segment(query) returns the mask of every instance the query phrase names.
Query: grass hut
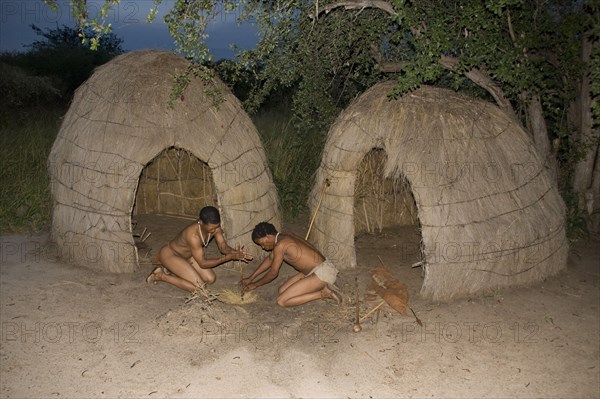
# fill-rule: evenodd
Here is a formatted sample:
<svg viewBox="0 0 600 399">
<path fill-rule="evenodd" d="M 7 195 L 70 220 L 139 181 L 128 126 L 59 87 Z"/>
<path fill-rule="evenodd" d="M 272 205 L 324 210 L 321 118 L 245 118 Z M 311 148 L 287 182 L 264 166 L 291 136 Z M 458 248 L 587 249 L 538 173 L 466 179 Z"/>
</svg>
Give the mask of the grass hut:
<svg viewBox="0 0 600 399">
<path fill-rule="evenodd" d="M 200 79 L 192 79 L 183 96 L 175 101 L 173 109 L 166 107 L 172 92 L 174 77 L 186 69 L 188 61 L 171 53 L 156 51 L 140 51 L 121 55 L 98 69 L 76 92 L 51 151 L 48 163 L 53 199 L 52 235 L 65 260 L 112 272 L 131 272 L 137 267 L 138 255 L 132 232 L 132 214 L 137 213 L 155 213 L 196 218 L 200 207 L 209 204 L 220 207 L 223 228 L 230 243 L 250 241 L 250 233 L 256 223 L 265 220 L 279 222 L 276 190 L 269 171 L 265 154 L 256 129 L 239 102 L 225 85 L 215 78 L 213 84 L 219 89 L 225 101 L 217 107 Z"/>
<path fill-rule="evenodd" d="M 423 272 L 422 295 L 433 300 L 444 300 L 510 285 L 520 285 L 542 280 L 565 267 L 568 249 L 565 231 L 565 211 L 563 202 L 526 132 L 495 105 L 448 90 L 430 87 L 423 87 L 397 100 L 389 100 L 388 95 L 394 85 L 392 81 L 375 86 L 356 99 L 339 117 L 330 130 L 310 200 L 313 207 L 317 204 L 325 179 L 331 183 L 323 197 L 313 229 L 312 239 L 340 269 L 357 267 L 354 240 L 361 223 L 356 220 L 364 213 L 364 219 L 385 223 L 397 219 L 383 206 L 363 212 L 356 200 L 358 182 L 362 180 L 392 180 L 381 183 L 380 196 L 389 200 L 392 186 L 400 187 L 412 199 L 397 201 L 406 205 L 403 212 L 410 223 L 412 208 L 421 232 L 421 257 Z M 379 173 L 364 179 L 364 166 L 374 154 L 380 158 Z M 372 198 L 362 202 L 365 208 L 378 205 Z"/>
</svg>

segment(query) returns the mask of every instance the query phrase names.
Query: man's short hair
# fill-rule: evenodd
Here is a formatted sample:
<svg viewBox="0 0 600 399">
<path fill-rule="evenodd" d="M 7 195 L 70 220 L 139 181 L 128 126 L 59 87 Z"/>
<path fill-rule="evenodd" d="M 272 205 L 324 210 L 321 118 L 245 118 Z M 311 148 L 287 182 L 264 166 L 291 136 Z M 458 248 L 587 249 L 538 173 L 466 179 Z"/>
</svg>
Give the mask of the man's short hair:
<svg viewBox="0 0 600 399">
<path fill-rule="evenodd" d="M 199 217 L 200 220 L 205 224 L 219 224 L 221 223 L 220 214 L 217 208 L 216 208 L 212 206 L 206 206 L 200 210 Z"/>
<path fill-rule="evenodd" d="M 267 222 L 262 222 L 258 224 L 257 224 L 254 229 L 252 233 L 252 239 L 254 242 L 257 240 L 270 234 L 275 236 L 278 232 L 274 225 L 271 224 Z"/>
</svg>

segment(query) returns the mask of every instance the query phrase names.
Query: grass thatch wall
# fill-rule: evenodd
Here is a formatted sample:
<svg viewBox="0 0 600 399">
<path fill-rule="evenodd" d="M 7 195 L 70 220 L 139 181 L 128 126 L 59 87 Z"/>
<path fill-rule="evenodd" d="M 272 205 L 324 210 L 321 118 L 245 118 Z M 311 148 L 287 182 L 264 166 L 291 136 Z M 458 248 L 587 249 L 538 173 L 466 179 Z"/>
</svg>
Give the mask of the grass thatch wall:
<svg viewBox="0 0 600 399">
<path fill-rule="evenodd" d="M 387 82 L 375 86 L 361 96 L 341 114 L 330 130 L 311 196 L 312 207 L 316 204 L 324 179 L 328 178 L 331 183 L 324 198 L 311 236 L 340 269 L 357 266 L 354 246 L 355 224 L 354 194 L 358 171 L 365 155 L 376 147 L 386 151 L 385 177 L 406 177 L 412 189 L 422 233 L 422 254 L 425 272 L 421 294 L 436 300 L 442 300 L 503 286 L 524 284 L 540 280 L 557 272 L 565 267 L 568 248 L 564 227 L 564 204 L 526 132 L 493 104 L 438 88 L 424 87 L 397 100 L 389 100 L 387 96 L 395 83 Z"/>
<path fill-rule="evenodd" d="M 134 215 L 145 214 L 178 215 L 177 216 L 197 217 L 200 208 L 218 203 L 214 181 L 210 167 L 188 151 L 176 148 L 170 148 L 164 150 L 143 169 L 140 178 L 133 213 Z"/>
<path fill-rule="evenodd" d="M 101 67 L 76 92 L 71 106 L 65 117 L 49 158 L 49 169 L 54 200 L 52 234 L 66 260 L 113 272 L 133 272 L 138 262 L 131 229 L 131 216 L 136 197 L 136 191 L 142 170 L 163 151 L 172 148 L 184 150 L 209 166 L 214 181 L 215 195 L 222 213 L 222 223 L 230 243 L 250 241 L 249 234 L 257 222 L 268 220 L 278 223 L 277 195 L 257 131 L 238 101 L 220 81 L 214 81 L 221 89 L 225 102 L 215 109 L 212 98 L 205 94 L 202 82 L 193 78 L 182 99 L 176 101 L 173 109 L 167 109 L 167 102 L 172 91 L 173 76 L 185 70 L 188 62 L 174 54 L 158 51 L 143 51 L 124 54 Z"/>
</svg>

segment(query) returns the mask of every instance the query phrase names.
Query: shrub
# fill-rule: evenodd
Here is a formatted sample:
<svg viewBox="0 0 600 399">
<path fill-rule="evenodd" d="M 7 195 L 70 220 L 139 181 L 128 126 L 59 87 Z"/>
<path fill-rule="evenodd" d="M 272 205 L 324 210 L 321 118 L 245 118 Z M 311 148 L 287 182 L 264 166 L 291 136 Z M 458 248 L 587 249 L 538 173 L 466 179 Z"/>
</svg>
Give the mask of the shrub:
<svg viewBox="0 0 600 399">
<path fill-rule="evenodd" d="M 0 96 L 3 100 L 2 108 L 6 111 L 13 112 L 16 108 L 36 106 L 50 104 L 57 100 L 60 96 L 60 91 L 54 87 L 50 78 L 43 76 L 32 76 L 26 73 L 22 68 L 4 63 L 0 61 Z"/>
</svg>

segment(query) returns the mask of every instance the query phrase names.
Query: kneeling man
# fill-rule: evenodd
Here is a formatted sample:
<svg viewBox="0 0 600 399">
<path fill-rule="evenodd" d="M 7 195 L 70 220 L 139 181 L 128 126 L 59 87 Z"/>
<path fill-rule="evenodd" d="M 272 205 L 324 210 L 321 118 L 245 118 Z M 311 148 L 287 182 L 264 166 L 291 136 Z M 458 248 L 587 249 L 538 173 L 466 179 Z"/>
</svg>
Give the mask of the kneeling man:
<svg viewBox="0 0 600 399">
<path fill-rule="evenodd" d="M 313 246 L 308 241 L 289 233 L 279 233 L 271 223 L 261 222 L 254 229 L 252 233 L 252 240 L 264 250 L 271 252 L 250 276 L 243 279 L 240 283 L 244 292 L 248 292 L 270 282 L 276 278 L 284 261 L 299 272 L 290 278 L 279 288 L 277 302 L 281 307 L 288 307 L 300 305 L 314 300 L 330 298 L 341 304 L 341 297 L 335 285 L 338 271 L 333 264 L 329 261 Z M 264 273 L 263 277 L 257 278 Z"/>
<path fill-rule="evenodd" d="M 208 206 L 201 209 L 198 221 L 192 223 L 181 231 L 177 236 L 161 249 L 158 255 L 162 266 L 157 266 L 145 280 L 149 283 L 166 282 L 186 291 L 193 292 L 206 284 L 213 284 L 216 279 L 216 274 L 212 269 L 226 262 L 235 260 L 247 262 L 253 259 L 251 254 L 242 251 L 243 247 L 239 250 L 234 250 L 226 242 L 220 225 L 221 221 L 218 209 L 212 206 Z M 204 249 L 209 243 L 213 236 L 220 251 L 224 256 L 214 259 L 206 259 Z"/>
</svg>

